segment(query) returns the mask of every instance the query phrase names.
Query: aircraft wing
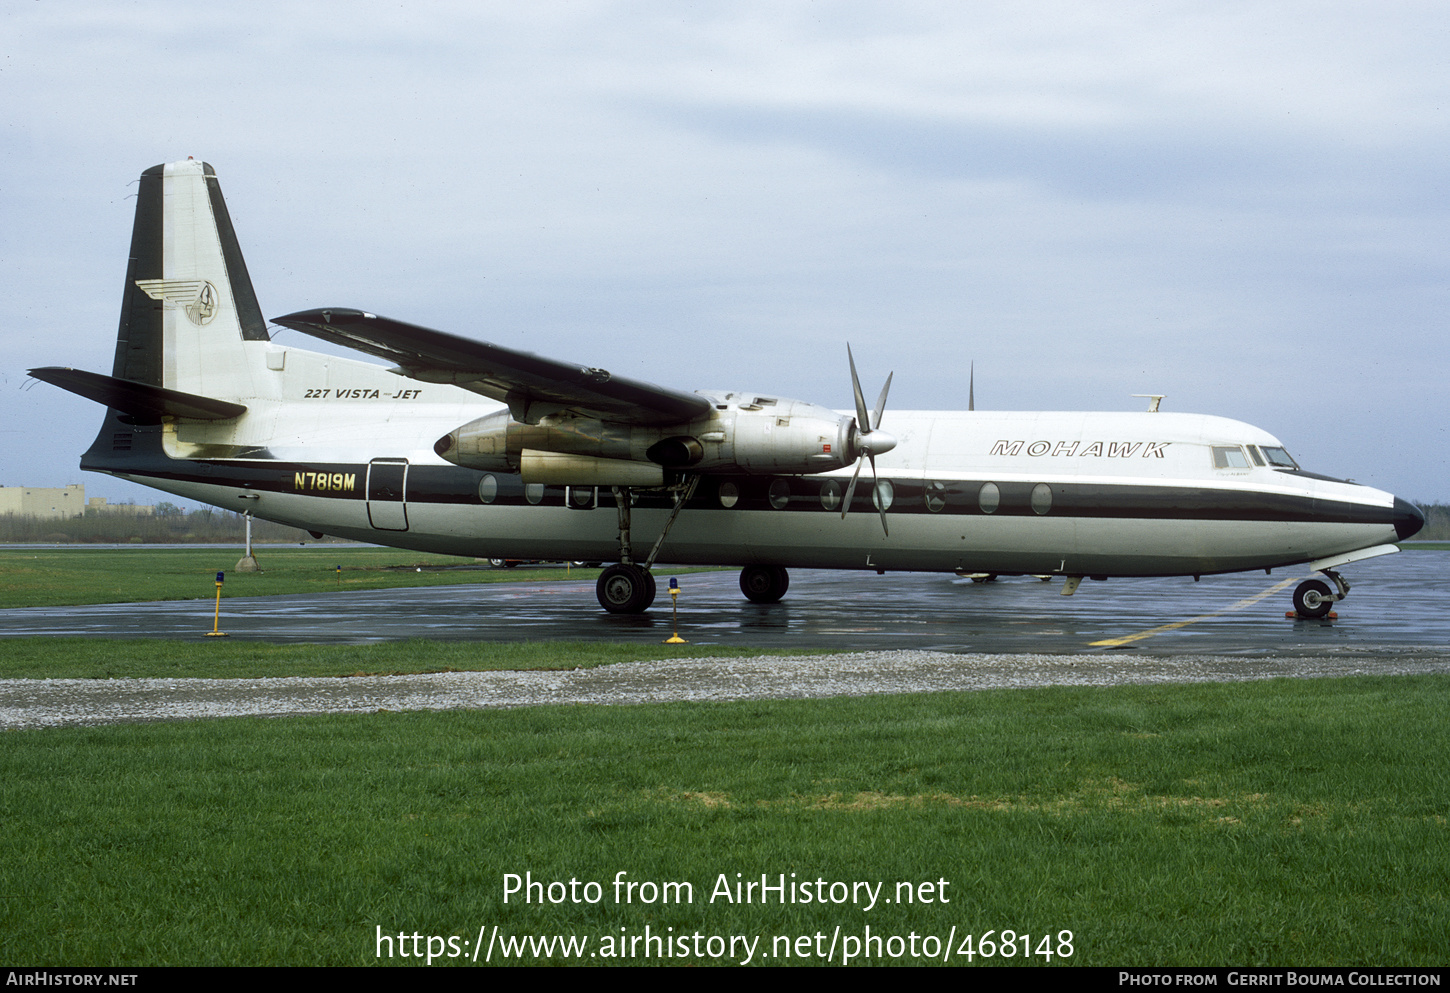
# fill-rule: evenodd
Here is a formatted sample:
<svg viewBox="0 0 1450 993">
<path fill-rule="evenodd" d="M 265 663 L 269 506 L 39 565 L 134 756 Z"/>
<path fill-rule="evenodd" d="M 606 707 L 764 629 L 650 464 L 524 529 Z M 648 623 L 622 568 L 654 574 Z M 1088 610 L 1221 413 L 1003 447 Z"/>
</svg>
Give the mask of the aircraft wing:
<svg viewBox="0 0 1450 993">
<path fill-rule="evenodd" d="M 273 319 L 276 324 L 394 362 L 401 372 L 420 381 L 453 384 L 508 404 L 515 421 L 534 423 L 547 414 L 567 410 L 618 423 L 644 425 L 670 424 L 699 418 L 710 411 L 710 402 L 703 397 L 613 375 L 609 371 L 559 361 L 402 322 L 353 309 L 335 308 L 300 312 Z"/>
</svg>

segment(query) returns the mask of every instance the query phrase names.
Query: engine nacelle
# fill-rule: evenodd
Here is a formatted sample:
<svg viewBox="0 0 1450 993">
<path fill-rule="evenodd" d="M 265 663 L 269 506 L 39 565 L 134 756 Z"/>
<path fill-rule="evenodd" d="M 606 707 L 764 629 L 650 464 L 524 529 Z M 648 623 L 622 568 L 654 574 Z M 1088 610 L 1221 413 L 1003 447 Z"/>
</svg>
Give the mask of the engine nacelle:
<svg viewBox="0 0 1450 993">
<path fill-rule="evenodd" d="M 531 425 L 513 420 L 506 408 L 471 422 L 439 439 L 434 450 L 443 458 L 458 465 L 494 472 L 520 472 L 526 451 L 581 457 L 580 461 L 552 460 L 551 478 L 571 465 L 584 466 L 594 459 L 641 463 L 645 467 L 705 473 L 812 474 L 852 465 L 859 455 L 855 418 L 818 405 L 795 400 L 737 393 L 700 392 L 712 401 L 711 416 L 691 422 L 664 426 L 644 426 L 613 423 L 565 412 L 548 416 Z M 592 481 L 580 478 L 579 486 Z"/>
<path fill-rule="evenodd" d="M 746 395 L 735 409 L 728 466 L 721 466 L 723 471 L 770 474 L 806 474 L 830 471 L 854 463 L 855 419 L 815 404 L 794 400 Z"/>
<path fill-rule="evenodd" d="M 469 423 L 438 440 L 434 447 L 436 452 L 448 461 L 471 468 L 500 472 L 519 472 L 524 450 L 628 461 L 645 461 L 644 450 L 636 452 L 632 437 L 635 428 L 562 413 L 543 418 L 538 424 L 524 424 L 512 419 L 509 410 L 503 409 Z"/>
</svg>

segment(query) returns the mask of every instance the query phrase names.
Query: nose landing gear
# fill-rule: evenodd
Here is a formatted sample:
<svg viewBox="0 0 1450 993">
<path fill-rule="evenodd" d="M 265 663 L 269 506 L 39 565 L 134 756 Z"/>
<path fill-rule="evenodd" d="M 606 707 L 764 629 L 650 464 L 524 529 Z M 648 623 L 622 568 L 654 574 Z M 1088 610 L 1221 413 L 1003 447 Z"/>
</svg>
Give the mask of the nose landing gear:
<svg viewBox="0 0 1450 993">
<path fill-rule="evenodd" d="M 1320 571 L 1338 586 L 1338 593 L 1331 593 L 1328 585 L 1321 581 L 1313 579 L 1304 581 L 1295 590 L 1293 597 L 1295 612 L 1300 619 L 1316 619 L 1324 617 L 1330 613 L 1333 604 L 1345 598 L 1350 590 L 1350 585 L 1341 575 L 1330 569 L 1324 569 Z"/>
</svg>

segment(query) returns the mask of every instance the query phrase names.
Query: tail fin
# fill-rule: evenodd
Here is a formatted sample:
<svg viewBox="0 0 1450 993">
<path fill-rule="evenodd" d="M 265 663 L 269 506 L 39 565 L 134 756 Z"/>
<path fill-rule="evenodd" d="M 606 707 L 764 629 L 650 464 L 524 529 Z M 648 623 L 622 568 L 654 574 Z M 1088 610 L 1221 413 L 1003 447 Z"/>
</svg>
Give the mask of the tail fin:
<svg viewBox="0 0 1450 993">
<path fill-rule="evenodd" d="M 118 379 L 203 396 L 238 400 L 258 395 L 253 362 L 247 361 L 245 342 L 267 342 L 269 337 L 213 167 L 190 159 L 146 169 L 141 178 L 112 375 Z"/>
</svg>

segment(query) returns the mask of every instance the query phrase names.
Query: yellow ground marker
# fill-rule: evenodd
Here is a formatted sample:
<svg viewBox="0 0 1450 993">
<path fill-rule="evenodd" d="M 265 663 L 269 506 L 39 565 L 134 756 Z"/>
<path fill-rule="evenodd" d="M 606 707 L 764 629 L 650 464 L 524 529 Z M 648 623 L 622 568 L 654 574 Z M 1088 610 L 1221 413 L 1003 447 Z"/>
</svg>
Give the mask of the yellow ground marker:
<svg viewBox="0 0 1450 993">
<path fill-rule="evenodd" d="M 212 632 L 206 632 L 204 636 L 213 637 L 227 637 L 227 633 L 219 631 L 219 608 L 220 600 L 224 579 L 224 572 L 219 571 L 216 574 L 215 584 L 216 588 L 216 607 L 214 617 L 214 628 Z"/>
<path fill-rule="evenodd" d="M 669 590 L 672 600 L 672 626 L 674 630 L 671 638 L 667 639 L 662 643 L 673 644 L 689 644 L 686 640 L 680 637 L 678 633 L 677 607 L 678 597 L 680 590 L 677 578 L 672 577 L 669 582 Z"/>
<path fill-rule="evenodd" d="M 1222 616 L 1251 606 L 1297 582 L 1304 577 L 1291 577 L 1254 596 L 1239 601 L 1219 611 L 1164 625 L 1123 637 L 1092 642 L 1089 647 L 1115 647 L 1142 640 L 1164 632 L 1183 628 L 1194 623 Z"/>
</svg>

